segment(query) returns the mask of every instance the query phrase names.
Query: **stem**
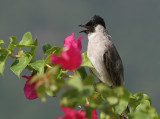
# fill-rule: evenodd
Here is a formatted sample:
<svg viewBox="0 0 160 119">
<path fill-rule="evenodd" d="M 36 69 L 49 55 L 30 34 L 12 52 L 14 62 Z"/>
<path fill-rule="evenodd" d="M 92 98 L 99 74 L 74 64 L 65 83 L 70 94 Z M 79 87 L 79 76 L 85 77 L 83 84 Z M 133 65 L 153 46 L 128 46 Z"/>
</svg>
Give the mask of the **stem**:
<svg viewBox="0 0 160 119">
<path fill-rule="evenodd" d="M 129 119 L 127 115 L 124 113 L 123 113 L 120 115 L 126 119 Z"/>
<path fill-rule="evenodd" d="M 86 100 L 86 104 L 89 104 L 89 101 L 87 97 Z"/>
<path fill-rule="evenodd" d="M 23 56 L 21 55 L 8 55 L 11 56 L 13 58 L 19 58 Z"/>
<path fill-rule="evenodd" d="M 72 78 L 73 76 L 72 75 L 68 75 L 64 73 L 63 75 L 68 78 Z"/>
<path fill-rule="evenodd" d="M 50 69 L 53 69 L 51 68 L 53 67 L 48 64 L 45 65 Z"/>
</svg>

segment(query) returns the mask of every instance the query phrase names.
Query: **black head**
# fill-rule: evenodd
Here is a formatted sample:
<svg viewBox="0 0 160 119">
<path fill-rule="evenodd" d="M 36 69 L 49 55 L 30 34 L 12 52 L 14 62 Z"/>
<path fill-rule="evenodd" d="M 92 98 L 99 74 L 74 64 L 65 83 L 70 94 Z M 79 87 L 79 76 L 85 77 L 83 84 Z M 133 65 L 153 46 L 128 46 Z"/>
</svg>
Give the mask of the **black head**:
<svg viewBox="0 0 160 119">
<path fill-rule="evenodd" d="M 79 33 L 83 32 L 88 34 L 90 32 L 94 32 L 94 28 L 98 25 L 102 25 L 105 29 L 106 28 L 105 23 L 103 19 L 104 18 L 99 17 L 101 16 L 95 15 L 94 15 L 89 22 L 84 25 L 78 25 L 81 27 L 87 28 L 87 30 L 84 30 Z"/>
</svg>

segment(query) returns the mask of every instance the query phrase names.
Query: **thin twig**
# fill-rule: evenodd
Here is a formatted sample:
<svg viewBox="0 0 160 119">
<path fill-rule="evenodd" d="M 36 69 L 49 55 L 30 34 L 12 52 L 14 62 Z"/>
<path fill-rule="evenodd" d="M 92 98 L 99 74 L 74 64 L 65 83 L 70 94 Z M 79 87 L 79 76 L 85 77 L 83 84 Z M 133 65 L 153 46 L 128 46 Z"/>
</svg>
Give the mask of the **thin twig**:
<svg viewBox="0 0 160 119">
<path fill-rule="evenodd" d="M 68 75 L 64 73 L 63 75 L 68 78 L 72 78 L 73 76 L 72 75 Z"/>
<path fill-rule="evenodd" d="M 48 64 L 45 65 L 50 69 L 53 69 L 51 68 L 53 67 Z"/>
<path fill-rule="evenodd" d="M 22 57 L 22 55 L 8 55 L 14 58 L 18 58 Z"/>
</svg>

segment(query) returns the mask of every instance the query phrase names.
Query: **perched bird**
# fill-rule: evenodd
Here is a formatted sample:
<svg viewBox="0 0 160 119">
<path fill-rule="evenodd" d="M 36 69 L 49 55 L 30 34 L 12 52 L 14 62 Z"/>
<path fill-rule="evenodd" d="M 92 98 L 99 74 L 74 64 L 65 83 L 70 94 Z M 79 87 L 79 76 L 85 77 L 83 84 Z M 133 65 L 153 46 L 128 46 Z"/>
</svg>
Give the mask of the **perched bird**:
<svg viewBox="0 0 160 119">
<path fill-rule="evenodd" d="M 116 48 L 111 39 L 111 36 L 109 35 L 104 21 L 100 16 L 96 15 L 92 17 L 92 18 L 89 22 L 84 25 L 80 25 L 78 26 L 86 28 L 86 30 L 80 31 L 86 33 L 88 36 L 88 42 L 87 55 L 94 67 L 95 68 L 91 69 L 93 73 L 97 76 L 99 80 L 111 87 L 122 86 L 124 85 L 124 78 L 123 65 L 120 57 Z"/>
</svg>

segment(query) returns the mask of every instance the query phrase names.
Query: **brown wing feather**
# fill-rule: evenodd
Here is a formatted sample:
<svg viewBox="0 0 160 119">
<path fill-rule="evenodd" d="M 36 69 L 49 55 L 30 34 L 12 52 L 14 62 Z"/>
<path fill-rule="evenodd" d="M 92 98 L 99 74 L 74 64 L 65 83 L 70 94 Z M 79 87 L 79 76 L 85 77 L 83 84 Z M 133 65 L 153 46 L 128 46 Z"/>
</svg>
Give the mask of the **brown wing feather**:
<svg viewBox="0 0 160 119">
<path fill-rule="evenodd" d="M 111 80 L 113 84 L 113 86 L 122 86 L 124 82 L 123 66 L 121 59 L 115 47 L 114 46 L 113 44 L 110 48 L 109 46 L 109 49 L 105 52 L 103 56 L 106 68 L 108 73 L 109 73 Z"/>
</svg>

